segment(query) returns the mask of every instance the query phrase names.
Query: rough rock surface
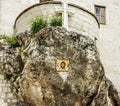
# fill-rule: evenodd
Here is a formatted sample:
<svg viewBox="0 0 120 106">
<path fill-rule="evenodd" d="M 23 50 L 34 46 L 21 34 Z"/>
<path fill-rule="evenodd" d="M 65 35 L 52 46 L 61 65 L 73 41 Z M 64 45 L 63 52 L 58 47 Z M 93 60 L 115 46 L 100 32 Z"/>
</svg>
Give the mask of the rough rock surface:
<svg viewBox="0 0 120 106">
<path fill-rule="evenodd" d="M 104 70 L 99 58 L 99 54 L 96 47 L 95 41 L 94 41 L 88 37 L 78 34 L 74 32 L 69 32 L 64 29 L 64 28 L 59 27 L 55 28 L 49 27 L 40 31 L 34 35 L 29 35 L 31 34 L 27 32 L 17 35 L 17 38 L 19 42 L 22 47 L 22 52 L 21 54 L 24 65 L 21 76 L 17 78 L 15 85 L 17 89 L 18 87 L 17 93 L 19 100 L 20 98 L 21 103 L 26 103 L 25 106 L 81 106 L 120 106 L 120 100 L 118 96 L 118 94 L 116 90 L 110 81 L 105 77 Z M 69 61 L 68 70 L 66 71 L 58 71 L 57 68 L 57 60 L 67 60 Z"/>
</svg>

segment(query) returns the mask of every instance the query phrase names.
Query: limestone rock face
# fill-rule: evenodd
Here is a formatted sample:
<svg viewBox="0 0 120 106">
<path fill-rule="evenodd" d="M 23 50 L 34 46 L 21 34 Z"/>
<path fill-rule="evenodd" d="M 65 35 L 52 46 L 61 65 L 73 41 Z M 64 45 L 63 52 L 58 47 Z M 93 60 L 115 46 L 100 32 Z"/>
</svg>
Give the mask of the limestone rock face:
<svg viewBox="0 0 120 106">
<path fill-rule="evenodd" d="M 69 32 L 63 28 L 59 27 L 55 28 L 49 27 L 40 31 L 34 35 L 30 35 L 28 32 L 17 35 L 17 38 L 22 47 L 23 51 L 22 58 L 25 64 L 21 76 L 17 78 L 15 86 L 19 88 L 17 92 L 21 102 L 25 103 L 29 106 L 120 106 L 120 100 L 118 94 L 116 90 L 110 81 L 105 77 L 104 70 L 99 58 L 99 54 L 96 47 L 95 41 L 94 41 L 88 37 L 78 34 L 74 32 Z"/>
</svg>

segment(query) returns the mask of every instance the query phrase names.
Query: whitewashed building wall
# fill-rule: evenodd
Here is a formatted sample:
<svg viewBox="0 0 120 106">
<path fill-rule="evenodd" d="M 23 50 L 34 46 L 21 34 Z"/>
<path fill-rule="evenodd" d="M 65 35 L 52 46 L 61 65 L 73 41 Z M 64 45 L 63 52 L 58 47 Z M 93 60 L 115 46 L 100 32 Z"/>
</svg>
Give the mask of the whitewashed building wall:
<svg viewBox="0 0 120 106">
<path fill-rule="evenodd" d="M 91 0 L 93 2 L 91 2 L 94 7 L 94 3 L 95 4 L 103 6 L 106 6 L 106 25 L 101 25 L 100 31 L 99 42 L 100 53 L 101 59 L 105 69 L 106 75 L 115 85 L 119 91 L 120 93 L 120 0 Z M 91 10 L 94 12 L 94 8 L 93 6 Z M 90 0 L 88 0 L 86 0 L 88 1 Z"/>
<path fill-rule="evenodd" d="M 21 12 L 28 7 L 34 4 L 39 2 L 39 0 L 0 0 L 0 34 L 5 34 L 9 35 L 13 34 L 13 28 L 14 22 L 16 18 L 20 13 Z"/>
</svg>

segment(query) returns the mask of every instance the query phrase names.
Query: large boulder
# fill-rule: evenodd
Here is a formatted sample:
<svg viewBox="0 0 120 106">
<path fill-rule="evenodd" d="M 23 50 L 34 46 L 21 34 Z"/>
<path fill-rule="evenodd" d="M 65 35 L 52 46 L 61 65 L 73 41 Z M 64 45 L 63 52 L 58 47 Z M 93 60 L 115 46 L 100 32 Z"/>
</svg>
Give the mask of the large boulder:
<svg viewBox="0 0 120 106">
<path fill-rule="evenodd" d="M 18 88 L 17 93 L 21 103 L 24 102 L 29 106 L 120 106 L 120 100 L 117 92 L 112 83 L 106 78 L 103 67 L 100 61 L 99 54 L 97 50 L 95 41 L 88 37 L 74 32 L 69 32 L 61 27 L 54 28 L 50 27 L 43 29 L 34 35 L 31 35 L 27 32 L 17 35 L 17 38 L 22 47 L 22 52 L 21 56 L 25 64 L 22 73 L 20 77 L 18 77 L 15 84 L 16 88 Z"/>
</svg>

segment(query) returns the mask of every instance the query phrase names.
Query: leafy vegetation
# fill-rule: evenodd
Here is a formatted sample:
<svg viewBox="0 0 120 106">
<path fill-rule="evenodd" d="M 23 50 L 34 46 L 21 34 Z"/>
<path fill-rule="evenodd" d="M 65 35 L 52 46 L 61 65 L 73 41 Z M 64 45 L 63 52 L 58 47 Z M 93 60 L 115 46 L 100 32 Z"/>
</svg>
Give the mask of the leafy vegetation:
<svg viewBox="0 0 120 106">
<path fill-rule="evenodd" d="M 11 79 L 13 75 L 9 73 L 5 73 L 5 77 L 8 81 L 9 80 Z"/>
<path fill-rule="evenodd" d="M 32 34 L 34 34 L 37 33 L 38 31 L 48 26 L 49 25 L 54 27 L 56 27 L 56 26 L 62 26 L 62 17 L 61 16 L 53 16 L 48 23 L 47 19 L 45 17 L 43 17 L 43 15 L 38 16 L 33 19 L 32 19 L 32 21 L 31 21 L 31 32 L 32 32 Z M 49 23 L 49 24 L 48 24 Z"/>
<path fill-rule="evenodd" d="M 41 15 L 42 16 L 38 16 L 32 20 L 31 24 L 31 28 L 32 34 L 34 34 L 40 30 L 47 26 L 47 22 L 46 18 L 45 18 Z"/>
<path fill-rule="evenodd" d="M 16 38 L 14 37 L 4 35 L 0 35 L 0 39 L 4 39 L 10 47 L 14 47 L 13 48 L 21 46 L 18 44 L 20 43 L 18 43 Z"/>
<path fill-rule="evenodd" d="M 56 27 L 57 26 L 62 26 L 62 17 L 60 16 L 53 16 L 51 20 L 50 21 L 50 26 Z"/>
</svg>

